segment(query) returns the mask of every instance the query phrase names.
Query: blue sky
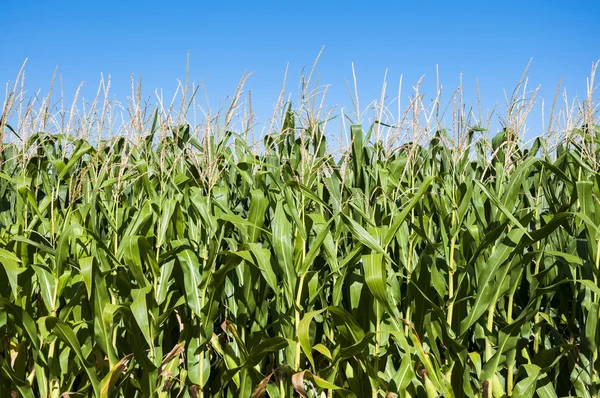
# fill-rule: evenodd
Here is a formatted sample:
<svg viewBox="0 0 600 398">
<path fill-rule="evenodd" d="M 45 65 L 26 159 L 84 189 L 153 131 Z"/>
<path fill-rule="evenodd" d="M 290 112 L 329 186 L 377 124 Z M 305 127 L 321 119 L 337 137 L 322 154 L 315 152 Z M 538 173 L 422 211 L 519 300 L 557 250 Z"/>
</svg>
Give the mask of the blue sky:
<svg viewBox="0 0 600 398">
<path fill-rule="evenodd" d="M 387 68 L 390 96 L 395 96 L 400 75 L 404 76 L 403 101 L 407 101 L 410 91 L 421 75 L 425 75 L 425 93 L 433 95 L 436 65 L 439 65 L 441 82 L 449 92 L 457 86 L 462 72 L 466 99 L 474 99 L 475 82 L 478 78 L 484 109 L 503 101 L 503 89 L 513 90 L 530 58 L 529 86 L 542 85 L 541 95 L 550 102 L 560 78 L 571 95 L 583 95 L 592 63 L 600 59 L 600 30 L 596 27 L 600 14 L 600 1 L 396 1 L 392 2 L 326 1 L 280 2 L 87 1 L 33 2 L 35 1 L 3 1 L 3 22 L 1 39 L 0 83 L 14 79 L 24 59 L 28 58 L 26 81 L 29 91 L 47 90 L 55 67 L 61 75 L 67 98 L 71 98 L 80 82 L 85 81 L 83 96 L 94 95 L 101 73 L 112 76 L 114 96 L 122 101 L 130 92 L 130 75 L 143 76 L 145 94 L 149 97 L 155 88 L 163 88 L 165 93 L 173 93 L 177 79 L 185 79 L 186 54 L 190 54 L 190 79 L 205 84 L 212 106 L 216 108 L 221 100 L 232 94 L 244 71 L 253 72 L 246 88 L 251 90 L 255 111 L 262 122 L 270 115 L 281 88 L 285 67 L 289 64 L 288 91 L 294 94 L 302 67 L 310 68 L 317 54 L 325 47 L 316 71 L 320 82 L 330 84 L 327 106 L 352 107 L 345 80 L 352 78 L 351 62 L 355 64 L 361 103 L 365 104 L 379 97 L 384 74 Z"/>
</svg>

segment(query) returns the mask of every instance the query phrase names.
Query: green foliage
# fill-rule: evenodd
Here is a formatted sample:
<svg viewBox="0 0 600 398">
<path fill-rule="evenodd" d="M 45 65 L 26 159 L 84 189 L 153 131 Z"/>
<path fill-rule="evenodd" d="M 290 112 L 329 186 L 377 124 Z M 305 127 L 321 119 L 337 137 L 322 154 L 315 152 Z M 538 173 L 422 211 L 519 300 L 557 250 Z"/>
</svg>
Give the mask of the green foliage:
<svg viewBox="0 0 600 398">
<path fill-rule="evenodd" d="M 600 176 L 597 172 L 598 140 L 584 140 L 586 147 L 568 141 L 553 153 L 541 152 L 539 139 L 529 151 L 506 141 L 512 136 L 505 131 L 468 153 L 443 143 L 443 130 L 426 146 L 411 143 L 389 153 L 357 124 L 350 128 L 352 142 L 347 154 L 334 158 L 327 150 L 321 125 L 299 132 L 291 104 L 285 113 L 281 132 L 264 137 L 265 149 L 258 155 L 234 132 L 197 141 L 188 125 L 178 125 L 156 143 L 156 112 L 147 137 L 134 145 L 121 138 L 95 143 L 39 133 L 20 146 L 4 144 L 0 176 L 0 396 L 55 397 L 71 392 L 91 396 L 163 397 L 332 396 L 471 397 L 598 396 L 600 296 Z"/>
</svg>

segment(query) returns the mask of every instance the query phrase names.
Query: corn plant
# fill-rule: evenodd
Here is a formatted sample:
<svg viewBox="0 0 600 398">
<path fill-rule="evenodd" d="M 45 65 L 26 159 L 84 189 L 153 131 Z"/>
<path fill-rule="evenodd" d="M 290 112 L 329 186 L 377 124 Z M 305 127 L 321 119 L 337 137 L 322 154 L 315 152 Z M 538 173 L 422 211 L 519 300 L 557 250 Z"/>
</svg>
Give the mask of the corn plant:
<svg viewBox="0 0 600 398">
<path fill-rule="evenodd" d="M 427 142 L 408 141 L 390 148 L 373 133 L 385 123 L 376 120 L 366 131 L 360 123 L 349 127 L 350 145 L 333 154 L 331 136 L 324 133 L 328 118 L 302 120 L 302 111 L 287 103 L 278 127 L 264 135 L 257 151 L 244 132 L 234 132 L 227 114 L 221 129 L 199 136 L 197 125 L 172 123 L 159 109 L 141 113 L 136 140 L 121 135 L 109 138 L 43 131 L 27 134 L 4 119 L 0 123 L 3 134 L 19 136 L 20 142 L 4 141 L 0 157 L 0 396 L 59 397 L 74 394 L 102 397 L 280 397 L 597 397 L 599 388 L 600 224 L 600 127 L 586 120 L 568 131 L 568 136 L 552 147 L 543 136 L 526 146 L 509 124 L 488 140 L 481 125 L 464 126 L 460 147 L 447 129 L 436 128 Z"/>
</svg>

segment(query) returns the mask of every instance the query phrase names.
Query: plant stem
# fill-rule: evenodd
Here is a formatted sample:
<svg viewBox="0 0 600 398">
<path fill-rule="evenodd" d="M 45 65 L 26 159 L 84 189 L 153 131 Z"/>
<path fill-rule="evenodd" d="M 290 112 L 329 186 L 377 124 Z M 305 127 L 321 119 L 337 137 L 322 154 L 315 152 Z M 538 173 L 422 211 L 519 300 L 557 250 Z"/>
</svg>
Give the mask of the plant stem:
<svg viewBox="0 0 600 398">
<path fill-rule="evenodd" d="M 375 346 L 374 357 L 374 366 L 375 372 L 379 372 L 379 359 L 380 337 L 380 333 L 381 311 L 381 307 L 378 301 L 375 300 L 376 324 Z M 377 398 L 379 394 L 378 393 L 378 388 L 375 388 L 375 386 L 372 386 L 372 398 Z"/>
<path fill-rule="evenodd" d="M 453 279 L 455 271 L 454 260 L 455 238 L 456 237 L 452 237 L 450 247 L 450 256 L 448 290 L 449 299 L 448 308 L 447 318 L 447 322 L 450 327 L 452 326 L 453 310 L 454 302 L 453 304 L 454 290 L 454 283 Z"/>
<path fill-rule="evenodd" d="M 299 338 L 299 334 L 300 312 L 300 307 L 304 281 L 305 275 L 301 275 L 300 277 L 298 290 L 296 299 L 295 318 L 296 338 L 297 340 L 296 345 L 294 367 L 294 371 L 299 371 L 301 354 L 301 348 Z"/>
<path fill-rule="evenodd" d="M 487 328 L 489 333 L 491 334 L 493 330 L 494 318 L 496 302 L 495 304 L 495 300 L 488 309 L 488 313 Z M 485 361 L 488 362 L 492 359 L 492 344 L 489 339 L 486 338 L 486 344 Z M 495 372 L 488 378 L 488 394 L 486 398 L 492 398 L 492 388 L 494 380 L 494 376 Z"/>
</svg>

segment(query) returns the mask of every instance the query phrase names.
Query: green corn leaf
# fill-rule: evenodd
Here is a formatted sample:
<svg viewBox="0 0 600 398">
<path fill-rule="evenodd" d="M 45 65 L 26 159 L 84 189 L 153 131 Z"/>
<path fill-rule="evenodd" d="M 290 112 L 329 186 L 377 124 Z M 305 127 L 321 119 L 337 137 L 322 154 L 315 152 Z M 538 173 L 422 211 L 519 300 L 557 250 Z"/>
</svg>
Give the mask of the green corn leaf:
<svg viewBox="0 0 600 398">
<path fill-rule="evenodd" d="M 488 260 L 482 274 L 478 277 L 477 284 L 478 288 L 472 308 L 467 317 L 460 322 L 460 326 L 461 334 L 466 333 L 469 329 L 484 313 L 493 304 L 492 300 L 497 287 L 494 283 L 495 278 L 498 274 L 498 271 L 502 264 L 515 254 L 514 247 L 517 246 L 524 234 L 523 230 L 519 229 L 513 229 L 498 246 Z"/>
<path fill-rule="evenodd" d="M 276 276 L 271 264 L 271 253 L 269 250 L 262 248 L 256 243 L 249 243 L 247 245 L 249 249 L 252 254 L 252 262 L 258 267 L 269 286 L 275 293 L 275 294 L 279 294 L 279 284 Z"/>
<path fill-rule="evenodd" d="M 79 342 L 71 327 L 70 327 L 65 323 L 54 317 L 46 317 L 45 320 L 46 327 L 59 337 L 62 341 L 72 349 L 78 359 L 80 364 L 85 370 L 94 392 L 96 396 L 100 395 L 100 384 L 97 378 L 95 369 L 87 360 L 84 356 Z"/>
<path fill-rule="evenodd" d="M 310 325 L 313 319 L 316 315 L 320 314 L 325 310 L 319 310 L 306 313 L 301 320 L 298 326 L 298 339 L 300 343 L 302 349 L 307 358 L 311 364 L 312 368 L 315 369 L 315 365 L 314 360 L 312 354 L 312 350 L 309 335 L 310 329 Z"/>
<path fill-rule="evenodd" d="M 499 200 L 499 199 L 480 182 L 478 181 L 474 181 L 478 186 L 481 190 L 500 211 L 516 226 L 526 235 L 531 238 L 527 230 L 516 218 Z"/>
<path fill-rule="evenodd" d="M 4 249 L 0 248 L 0 262 L 5 270 L 10 287 L 14 298 L 18 298 L 18 288 L 17 279 L 19 272 L 19 264 L 21 261 L 15 254 Z"/>
<path fill-rule="evenodd" d="M 189 248 L 183 245 L 183 249 L 177 253 L 177 258 L 184 276 L 184 283 L 186 302 L 189 307 L 197 317 L 202 318 L 202 301 L 200 289 L 200 286 L 202 279 L 200 272 L 201 267 L 197 255 Z"/>
<path fill-rule="evenodd" d="M 151 291 L 151 287 L 149 286 L 139 289 L 132 289 L 131 293 L 133 300 L 130 306 L 130 309 L 146 341 L 151 348 L 153 345 L 153 339 L 151 331 L 151 327 L 148 315 L 149 311 L 148 309 L 146 296 Z"/>
<path fill-rule="evenodd" d="M 361 226 L 355 221 L 351 219 L 342 213 L 339 213 L 343 221 L 355 238 L 363 245 L 380 254 L 390 261 L 393 261 L 374 237 L 370 234 Z"/>
<path fill-rule="evenodd" d="M 437 177 L 431 176 L 427 176 L 421 184 L 419 189 L 410 201 L 403 209 L 398 215 L 393 218 L 393 223 L 390 227 L 387 233 L 383 239 L 383 247 L 388 247 L 394 238 L 397 232 L 412 209 L 417 205 L 424 195 L 430 186 Z"/>
</svg>

